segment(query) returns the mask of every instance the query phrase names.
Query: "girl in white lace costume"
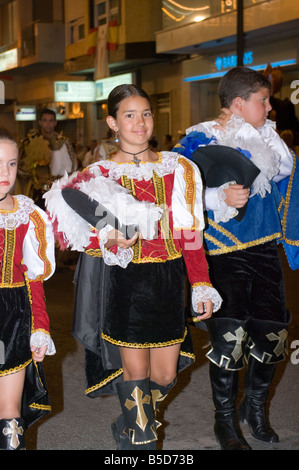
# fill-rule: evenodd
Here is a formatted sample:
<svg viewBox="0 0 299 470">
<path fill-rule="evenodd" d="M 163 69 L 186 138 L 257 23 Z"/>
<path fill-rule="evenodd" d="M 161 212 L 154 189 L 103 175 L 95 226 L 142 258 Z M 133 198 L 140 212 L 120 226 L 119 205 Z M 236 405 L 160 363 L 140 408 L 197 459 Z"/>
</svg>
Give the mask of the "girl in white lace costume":
<svg viewBox="0 0 299 470">
<path fill-rule="evenodd" d="M 45 307 L 43 281 L 51 276 L 55 269 L 54 250 L 54 237 L 50 223 L 45 213 L 33 204 L 32 200 L 22 195 L 12 196 L 9 192 L 13 187 L 16 179 L 18 160 L 18 149 L 14 139 L 2 128 L 0 134 L 0 449 L 24 448 L 24 430 L 37 419 L 50 411 L 50 407 L 41 364 L 46 354 L 55 354 L 55 347 L 49 333 L 49 321 Z"/>
</svg>

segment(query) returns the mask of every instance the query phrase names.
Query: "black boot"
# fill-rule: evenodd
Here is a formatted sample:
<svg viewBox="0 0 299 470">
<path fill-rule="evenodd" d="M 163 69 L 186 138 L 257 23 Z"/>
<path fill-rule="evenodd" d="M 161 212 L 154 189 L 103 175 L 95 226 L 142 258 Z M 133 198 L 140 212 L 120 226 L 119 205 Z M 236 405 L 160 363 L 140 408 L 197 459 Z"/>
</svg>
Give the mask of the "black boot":
<svg viewBox="0 0 299 470">
<path fill-rule="evenodd" d="M 171 389 L 175 386 L 177 380 L 175 379 L 171 384 L 167 386 L 163 386 L 153 381 L 150 381 L 151 392 L 152 396 L 153 407 L 155 418 L 160 404 L 166 397 Z M 117 445 L 117 449 L 124 448 L 124 446 L 131 446 L 129 441 L 129 437 L 124 433 L 125 427 L 125 423 L 123 413 L 112 423 L 111 428 L 112 434 L 115 440 Z M 155 427 L 156 429 L 162 425 L 158 420 L 155 420 Z"/>
<path fill-rule="evenodd" d="M 250 427 L 251 433 L 255 438 L 268 442 L 279 442 L 279 437 L 269 425 L 266 414 L 266 402 L 275 371 L 277 363 L 285 359 L 288 324 L 289 324 L 289 314 L 288 316 L 288 322 L 284 323 L 263 320 L 251 319 L 248 327 L 249 333 L 246 355 L 248 363 L 248 368 L 245 380 L 245 395 L 240 405 L 239 412 L 239 419 L 244 422 L 246 421 Z"/>
<path fill-rule="evenodd" d="M 111 425 L 111 429 L 112 435 L 115 440 L 116 444 L 116 450 L 120 450 L 131 449 L 131 443 L 127 434 L 124 433 L 125 429 L 125 425 L 123 413 L 117 417 L 117 418 Z"/>
<path fill-rule="evenodd" d="M 20 418 L 14 418 L 12 419 L 0 419 L 0 450 L 26 450 L 25 439 L 24 421 Z"/>
<path fill-rule="evenodd" d="M 117 384 L 118 393 L 123 413 L 115 422 L 114 430 L 120 433 L 118 446 L 119 450 L 155 450 L 157 438 L 156 427 L 149 379 L 142 379 L 144 380 L 127 381 Z"/>
<path fill-rule="evenodd" d="M 270 442 L 279 442 L 279 437 L 271 427 L 268 422 L 266 414 L 266 401 L 271 383 L 276 369 L 276 364 L 265 364 L 261 363 L 254 358 L 250 357 L 249 362 L 248 369 L 245 380 L 245 394 L 240 404 L 238 412 L 240 422 L 245 422 L 249 425 L 252 436 L 263 441 Z"/>
<path fill-rule="evenodd" d="M 167 386 L 163 386 L 153 381 L 150 381 L 151 392 L 152 396 L 153 406 L 154 411 L 157 411 L 160 403 L 166 398 L 169 393 L 169 392 L 176 384 L 177 380 L 175 379 L 172 383 Z"/>
<path fill-rule="evenodd" d="M 216 438 L 220 445 L 222 450 L 251 450 L 250 446 L 245 440 L 237 423 L 235 405 L 238 388 L 238 370 L 243 368 L 244 364 L 244 352 L 247 339 L 247 322 L 239 320 L 227 318 L 212 318 L 206 322 L 209 330 L 212 349 L 206 354 L 210 361 L 210 378 L 215 408 L 215 421 L 214 430 Z"/>
<path fill-rule="evenodd" d="M 236 417 L 235 404 L 238 387 L 238 371 L 231 371 L 221 368 L 210 362 L 210 378 L 212 387 L 214 406 L 215 404 L 215 420 L 214 431 L 217 442 L 220 444 L 222 450 L 249 450 L 251 449 L 249 445 L 245 440 L 238 425 Z"/>
<path fill-rule="evenodd" d="M 151 390 L 153 405 L 153 409 L 155 414 L 155 418 L 157 418 L 158 410 L 160 403 L 166 398 L 169 393 L 169 392 L 176 384 L 177 380 L 175 379 L 172 383 L 167 386 L 163 386 L 153 381 L 150 381 Z M 156 429 L 161 426 L 161 423 L 156 419 L 155 421 L 156 425 Z"/>
</svg>

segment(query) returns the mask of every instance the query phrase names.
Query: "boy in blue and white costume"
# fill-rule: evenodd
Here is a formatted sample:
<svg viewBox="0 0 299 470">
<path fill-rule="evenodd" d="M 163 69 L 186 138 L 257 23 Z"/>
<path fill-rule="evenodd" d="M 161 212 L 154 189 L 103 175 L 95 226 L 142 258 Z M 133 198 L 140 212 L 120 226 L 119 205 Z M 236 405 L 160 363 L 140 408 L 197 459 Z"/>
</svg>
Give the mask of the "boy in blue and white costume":
<svg viewBox="0 0 299 470">
<path fill-rule="evenodd" d="M 238 149 L 260 169 L 260 173 L 249 189 L 230 181 L 219 187 L 205 188 L 206 229 L 204 234 L 212 281 L 223 299 L 222 307 L 207 323 L 211 341 L 211 348 L 207 355 L 210 360 L 210 376 L 215 407 L 215 434 L 223 450 L 251 449 L 239 430 L 236 418 L 235 403 L 238 387 L 238 370 L 244 366 L 244 357 L 249 362 L 245 382 L 245 394 L 239 409 L 239 420 L 248 421 L 253 437 L 270 442 L 276 442 L 280 439 L 270 426 L 265 415 L 265 404 L 276 367 L 276 363 L 284 359 L 289 318 L 286 306 L 284 283 L 277 242 L 283 242 L 292 270 L 299 267 L 298 245 L 299 225 L 296 209 L 299 199 L 299 166 L 297 157 L 292 154 L 276 132 L 274 123 L 266 119 L 270 109 L 270 83 L 262 74 L 244 67 L 236 67 L 228 72 L 221 80 L 219 86 L 219 97 L 225 115 L 220 120 L 201 123 L 188 129 L 186 137 L 179 142 L 174 150 L 192 159 L 195 150 L 206 145 L 222 145 Z M 241 222 L 235 219 L 238 209 L 246 205 L 246 212 Z"/>
</svg>

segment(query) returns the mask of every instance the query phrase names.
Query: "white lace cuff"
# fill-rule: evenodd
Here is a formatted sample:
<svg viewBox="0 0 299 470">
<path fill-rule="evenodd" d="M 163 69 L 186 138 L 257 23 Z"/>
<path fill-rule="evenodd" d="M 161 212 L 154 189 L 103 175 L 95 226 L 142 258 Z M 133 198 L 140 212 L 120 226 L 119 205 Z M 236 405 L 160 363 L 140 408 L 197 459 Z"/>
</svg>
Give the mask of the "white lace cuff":
<svg viewBox="0 0 299 470">
<path fill-rule="evenodd" d="M 116 254 L 105 248 L 105 244 L 106 244 L 108 240 L 107 233 L 113 229 L 113 227 L 107 224 L 104 228 L 100 230 L 99 234 L 100 242 L 100 247 L 103 257 L 105 264 L 110 266 L 117 265 L 125 269 L 130 262 L 132 261 L 134 253 L 132 249 L 130 248 L 123 249 L 119 247 Z"/>
<path fill-rule="evenodd" d="M 198 306 L 199 302 L 203 302 L 212 301 L 214 305 L 213 309 L 213 313 L 219 310 L 221 306 L 222 302 L 222 298 L 221 297 L 216 289 L 210 286 L 202 285 L 198 285 L 200 286 L 196 286 L 192 287 L 192 307 L 194 311 L 194 312 L 199 313 L 199 311 Z"/>
<path fill-rule="evenodd" d="M 42 347 L 47 346 L 46 356 L 47 355 L 53 355 L 56 353 L 56 349 L 53 341 L 50 335 L 42 331 L 36 331 L 31 334 L 30 342 L 30 346 L 34 346 L 38 348 Z"/>
<path fill-rule="evenodd" d="M 224 192 L 224 190 L 228 188 L 230 184 L 231 185 L 236 183 L 234 182 L 227 182 L 218 188 L 217 195 L 218 193 L 218 200 L 219 210 L 215 211 L 214 212 L 214 218 L 216 223 L 222 222 L 226 222 L 235 217 L 238 213 L 237 209 L 233 207 L 227 205 L 225 201 L 226 196 Z"/>
</svg>

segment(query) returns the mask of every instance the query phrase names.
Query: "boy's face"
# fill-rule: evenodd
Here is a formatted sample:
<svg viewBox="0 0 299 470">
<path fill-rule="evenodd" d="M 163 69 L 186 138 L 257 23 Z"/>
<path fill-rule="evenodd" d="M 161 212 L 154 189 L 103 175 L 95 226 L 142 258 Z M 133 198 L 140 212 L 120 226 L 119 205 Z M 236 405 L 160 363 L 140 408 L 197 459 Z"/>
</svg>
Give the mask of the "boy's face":
<svg viewBox="0 0 299 470">
<path fill-rule="evenodd" d="M 268 88 L 262 88 L 257 92 L 251 94 L 249 99 L 247 100 L 240 98 L 240 111 L 238 114 L 245 119 L 245 121 L 252 125 L 253 127 L 258 128 L 264 125 L 268 115 L 272 108 L 270 104 L 270 92 Z"/>
</svg>

